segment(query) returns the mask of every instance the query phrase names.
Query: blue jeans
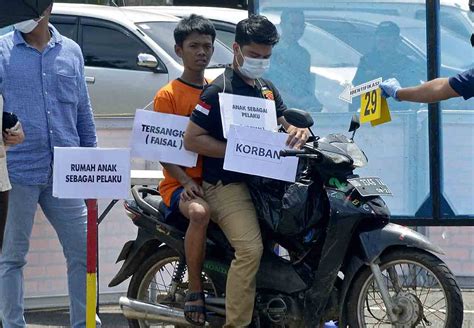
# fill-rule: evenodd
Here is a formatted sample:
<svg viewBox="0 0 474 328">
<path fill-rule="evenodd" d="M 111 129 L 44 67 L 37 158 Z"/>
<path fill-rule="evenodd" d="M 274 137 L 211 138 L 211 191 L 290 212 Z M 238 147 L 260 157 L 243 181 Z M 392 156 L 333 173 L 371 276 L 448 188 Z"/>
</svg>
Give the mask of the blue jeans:
<svg viewBox="0 0 474 328">
<path fill-rule="evenodd" d="M 87 222 L 87 209 L 83 200 L 75 199 L 59 199 L 52 196 L 52 184 L 31 186 L 12 184 L 9 200 L 9 209 L 4 241 L 3 252 L 0 257 L 0 312 L 4 328 L 11 328 L 26 327 L 24 312 L 23 268 L 26 263 L 26 256 L 29 249 L 29 241 L 32 230 L 35 212 L 38 203 L 58 235 L 67 262 L 68 286 L 70 301 L 70 323 L 73 328 L 85 327 L 86 309 L 86 244 Z M 100 320 L 96 317 L 97 325 L 100 327 Z"/>
</svg>

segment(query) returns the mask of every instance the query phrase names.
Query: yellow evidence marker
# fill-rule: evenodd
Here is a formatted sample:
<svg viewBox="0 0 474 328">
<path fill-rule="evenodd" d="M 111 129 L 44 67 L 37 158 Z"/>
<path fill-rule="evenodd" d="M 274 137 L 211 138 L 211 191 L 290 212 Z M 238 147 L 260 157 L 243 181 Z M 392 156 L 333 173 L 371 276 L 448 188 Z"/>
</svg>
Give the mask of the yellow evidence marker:
<svg viewBox="0 0 474 328">
<path fill-rule="evenodd" d="M 391 121 L 390 113 L 386 99 L 381 96 L 381 89 L 377 87 L 377 89 L 367 92 L 361 95 L 360 123 L 370 122 L 372 126 L 374 126 L 385 123 Z"/>
</svg>

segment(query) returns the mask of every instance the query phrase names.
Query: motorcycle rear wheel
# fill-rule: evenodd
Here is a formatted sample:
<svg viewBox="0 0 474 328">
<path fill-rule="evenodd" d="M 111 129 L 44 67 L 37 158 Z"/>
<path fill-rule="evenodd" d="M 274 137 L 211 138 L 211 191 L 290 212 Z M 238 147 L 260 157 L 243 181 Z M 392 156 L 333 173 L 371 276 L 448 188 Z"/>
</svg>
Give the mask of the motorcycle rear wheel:
<svg viewBox="0 0 474 328">
<path fill-rule="evenodd" d="M 170 293 L 171 285 L 171 280 L 175 272 L 179 259 L 178 253 L 169 248 L 161 248 L 141 265 L 137 272 L 133 275 L 128 288 L 127 297 L 149 303 L 161 304 L 182 309 L 184 306 L 184 299 L 188 284 L 187 275 L 187 271 L 183 276 L 182 282 L 177 286 L 175 293 Z M 129 321 L 129 327 L 134 328 L 165 327 L 169 327 L 173 325 L 168 323 L 151 322 L 133 319 Z M 207 294 L 216 295 L 215 287 L 208 277 L 203 277 L 203 286 Z M 175 325 L 176 328 L 189 327 L 185 326 Z"/>
<path fill-rule="evenodd" d="M 384 304 L 370 268 L 365 268 L 355 279 L 348 299 L 347 310 L 348 323 L 350 328 L 375 327 L 396 327 L 413 328 L 430 326 L 440 328 L 461 328 L 463 321 L 463 304 L 461 292 L 452 273 L 443 261 L 428 252 L 416 249 L 403 248 L 394 250 L 382 256 L 380 266 L 383 277 L 392 299 L 402 311 L 398 318 L 404 322 L 393 326 L 389 318 Z"/>
</svg>

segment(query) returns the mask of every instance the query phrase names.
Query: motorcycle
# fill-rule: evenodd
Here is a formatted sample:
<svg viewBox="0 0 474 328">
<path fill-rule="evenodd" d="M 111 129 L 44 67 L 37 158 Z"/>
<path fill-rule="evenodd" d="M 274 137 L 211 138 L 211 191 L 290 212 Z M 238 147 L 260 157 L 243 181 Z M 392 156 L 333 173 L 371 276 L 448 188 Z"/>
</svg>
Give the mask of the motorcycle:
<svg viewBox="0 0 474 328">
<path fill-rule="evenodd" d="M 257 277 L 257 288 L 252 327 L 319 327 L 324 322 L 331 320 L 337 321 L 340 327 L 432 327 L 461 328 L 463 320 L 463 303 L 461 293 L 453 274 L 437 255 L 443 251 L 422 235 L 410 229 L 390 222 L 390 213 L 381 196 L 389 193 L 387 186 L 377 177 L 361 178 L 353 173 L 354 169 L 367 165 L 367 158 L 354 141 L 356 130 L 361 126 L 355 115 L 350 124 L 351 139 L 339 133 L 320 138 L 313 134 L 301 150 L 281 150 L 280 156 L 295 156 L 308 162 L 307 169 L 312 180 L 322 182 L 322 199 L 326 209 L 318 223 L 301 237 L 285 238 L 262 225 L 264 251 Z M 185 219 L 168 222 L 164 220 L 164 206 L 157 190 L 143 187 L 133 187 L 133 200 L 124 201 L 126 213 L 138 227 L 138 238 L 125 244 L 117 260 L 125 262 L 108 286 L 116 286 L 132 276 L 126 297 L 120 297 L 120 306 L 131 327 L 142 327 L 174 325 L 178 327 L 189 326 L 183 312 L 185 294 L 188 288 L 183 240 L 186 228 Z M 222 232 L 212 222 L 208 229 L 206 255 L 202 271 L 203 286 L 206 296 L 207 326 L 220 327 L 225 323 L 225 290 L 227 274 L 234 253 Z M 310 128 L 313 124 L 312 116 L 300 110 L 286 110 L 285 117 L 290 124 L 302 128 Z M 275 246 L 284 251 L 275 252 Z"/>
</svg>

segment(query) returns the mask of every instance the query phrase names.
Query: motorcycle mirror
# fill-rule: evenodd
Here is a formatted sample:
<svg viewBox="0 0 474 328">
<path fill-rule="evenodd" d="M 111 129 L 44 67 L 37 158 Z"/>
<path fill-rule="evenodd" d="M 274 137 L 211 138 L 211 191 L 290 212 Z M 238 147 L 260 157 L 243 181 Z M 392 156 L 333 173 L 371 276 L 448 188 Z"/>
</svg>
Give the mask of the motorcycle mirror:
<svg viewBox="0 0 474 328">
<path fill-rule="evenodd" d="M 286 109 L 283 114 L 286 121 L 290 124 L 298 128 L 309 128 L 313 126 L 314 122 L 311 116 L 308 112 L 302 110 L 296 109 Z"/>
<path fill-rule="evenodd" d="M 352 140 L 353 140 L 357 129 L 360 127 L 360 121 L 358 116 L 357 115 L 353 115 L 351 121 L 349 129 L 349 132 L 353 132 L 351 139 Z"/>
<path fill-rule="evenodd" d="M 353 117 L 352 117 L 349 129 L 349 132 L 355 132 L 360 126 L 360 121 L 358 116 L 357 115 L 353 115 Z"/>
</svg>

